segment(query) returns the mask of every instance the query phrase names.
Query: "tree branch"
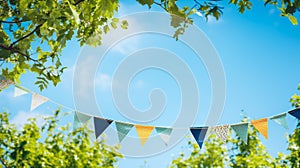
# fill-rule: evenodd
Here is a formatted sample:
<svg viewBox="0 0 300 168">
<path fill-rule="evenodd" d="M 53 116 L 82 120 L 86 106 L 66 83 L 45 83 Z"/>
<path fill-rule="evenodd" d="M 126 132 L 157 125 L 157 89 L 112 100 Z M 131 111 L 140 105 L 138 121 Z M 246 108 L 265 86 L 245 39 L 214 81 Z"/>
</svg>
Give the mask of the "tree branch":
<svg viewBox="0 0 300 168">
<path fill-rule="evenodd" d="M 9 167 L 5 161 L 4 161 L 2 157 L 0 159 L 1 164 L 6 168 L 10 168 Z"/>
<path fill-rule="evenodd" d="M 13 24 L 17 23 L 26 22 L 30 20 L 25 20 L 11 21 L 4 21 L 0 20 L 0 23 L 4 23 Z"/>
<path fill-rule="evenodd" d="M 48 71 L 46 66 L 43 64 L 39 62 L 39 60 L 34 59 L 31 57 L 30 56 L 30 55 L 24 53 L 14 48 L 3 45 L 0 43 L 0 48 L 10 51 L 13 53 L 16 53 L 21 55 L 22 56 L 27 58 L 27 59 L 32 61 L 42 66 L 46 71 L 47 72 L 53 75 L 55 75 L 50 71 Z"/>
<path fill-rule="evenodd" d="M 35 29 L 28 34 L 20 38 L 14 42 L 8 47 L 10 48 L 14 47 L 12 46 L 14 45 L 20 41 L 25 39 L 26 38 L 30 36 L 38 29 L 46 22 L 42 22 L 44 23 L 39 24 Z"/>
<path fill-rule="evenodd" d="M 39 61 L 32 58 L 28 55 L 14 48 L 6 46 L 0 43 L 0 48 L 10 51 L 14 53 L 17 53 L 23 56 L 32 61 L 37 62 Z"/>
<path fill-rule="evenodd" d="M 76 6 L 82 2 L 86 0 L 80 0 L 78 1 L 74 4 Z"/>
<path fill-rule="evenodd" d="M 155 4 L 159 6 L 163 9 L 168 12 L 168 10 L 161 4 L 163 3 L 153 2 L 153 4 Z"/>
</svg>

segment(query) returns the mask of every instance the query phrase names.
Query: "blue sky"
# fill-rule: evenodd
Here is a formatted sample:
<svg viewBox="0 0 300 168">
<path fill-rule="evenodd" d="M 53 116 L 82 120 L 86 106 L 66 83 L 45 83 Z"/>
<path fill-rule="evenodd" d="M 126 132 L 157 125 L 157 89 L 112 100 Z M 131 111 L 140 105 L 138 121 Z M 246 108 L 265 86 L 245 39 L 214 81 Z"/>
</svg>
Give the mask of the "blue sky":
<svg viewBox="0 0 300 168">
<path fill-rule="evenodd" d="M 255 2 L 252 10 L 242 15 L 238 13 L 236 7 L 225 4 L 224 13 L 219 21 L 210 18 L 207 23 L 204 18 L 194 15 L 194 22 L 208 37 L 218 52 L 224 68 L 226 79 L 226 98 L 224 112 L 218 124 L 230 124 L 239 122 L 244 115 L 254 119 L 272 116 L 292 109 L 289 99 L 297 91 L 297 87 L 300 82 L 298 68 L 300 60 L 298 49 L 300 44 L 300 31 L 299 26 L 294 26 L 285 18 L 279 16 L 279 12 L 273 7 L 264 7 L 262 2 Z M 114 70 L 127 54 L 145 47 L 162 47 L 173 51 L 190 66 L 196 78 L 200 94 L 200 108 L 193 126 L 203 125 L 205 117 L 210 105 L 211 95 L 210 80 L 203 62 L 197 58 L 180 43 L 173 39 L 160 36 L 147 34 L 142 36 L 136 36 L 125 40 L 116 45 L 104 58 L 95 76 L 95 88 L 96 98 L 101 107 L 103 117 L 121 121 L 135 123 L 119 113 L 115 107 L 111 98 L 111 83 Z M 129 88 L 129 92 L 132 103 L 138 110 L 144 110 L 149 107 L 148 94 L 154 88 L 161 88 L 165 93 L 168 101 L 164 112 L 155 120 L 141 124 L 160 126 L 170 126 L 178 113 L 180 98 L 179 90 L 175 80 L 169 75 L 156 69 L 150 69 L 136 75 Z M 73 69 L 81 50 L 76 40 L 71 40 L 62 54 L 62 61 L 68 68 L 63 77 L 62 82 L 56 87 L 51 86 L 41 93 L 34 84 L 34 75 L 28 73 L 22 77 L 22 86 L 41 94 L 62 105 L 75 109 L 72 90 Z M 48 114 L 58 106 L 49 101 L 32 112 L 29 112 L 30 106 L 30 95 L 26 95 L 15 98 L 13 96 L 13 87 L 9 87 L 0 94 L 0 108 L 9 110 L 13 122 L 17 124 L 24 123 L 24 119 L 32 116 Z M 119 167 L 139 167 L 145 165 L 149 167 L 166 167 L 181 151 L 188 152 L 187 142 L 189 138 L 184 139 L 167 151 L 150 157 L 137 158 L 127 157 L 119 161 Z M 286 152 L 286 135 L 294 129 L 297 121 L 292 117 L 288 115 L 289 131 L 271 121 L 269 123 L 269 139 L 265 140 L 261 135 L 262 141 L 273 156 L 278 152 Z M 121 0 L 121 7 L 118 14 L 122 16 L 138 12 L 148 11 L 147 6 L 143 7 L 134 2 L 130 3 Z M 72 121 L 72 116 L 64 118 L 63 124 Z M 132 130 L 128 136 L 136 136 L 136 133 Z M 160 11 L 160 8 L 153 8 L 152 11 Z M 63 109 L 64 112 L 70 109 Z M 94 112 L 85 112 L 92 114 Z"/>
</svg>

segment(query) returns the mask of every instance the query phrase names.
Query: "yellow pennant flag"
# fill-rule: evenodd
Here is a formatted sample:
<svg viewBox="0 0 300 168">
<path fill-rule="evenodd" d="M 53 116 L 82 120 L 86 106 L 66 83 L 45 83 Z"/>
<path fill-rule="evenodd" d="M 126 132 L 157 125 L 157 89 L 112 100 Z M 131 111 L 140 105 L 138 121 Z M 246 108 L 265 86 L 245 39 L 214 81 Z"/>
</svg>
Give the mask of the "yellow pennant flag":
<svg viewBox="0 0 300 168">
<path fill-rule="evenodd" d="M 251 123 L 267 140 L 268 138 L 268 118 L 264 118 L 262 119 L 256 120 L 252 120 Z"/>
<path fill-rule="evenodd" d="M 154 126 L 147 126 L 139 125 L 135 125 L 136 130 L 140 139 L 142 146 L 144 146 L 144 145 L 151 134 L 154 128 Z"/>
</svg>

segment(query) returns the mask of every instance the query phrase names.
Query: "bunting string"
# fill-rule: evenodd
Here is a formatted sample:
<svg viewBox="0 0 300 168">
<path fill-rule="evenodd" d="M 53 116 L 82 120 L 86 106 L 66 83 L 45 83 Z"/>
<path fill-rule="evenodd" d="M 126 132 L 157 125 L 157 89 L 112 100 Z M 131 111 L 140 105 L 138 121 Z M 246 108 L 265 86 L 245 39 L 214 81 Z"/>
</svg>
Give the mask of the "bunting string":
<svg viewBox="0 0 300 168">
<path fill-rule="evenodd" d="M 247 138 L 248 128 L 250 124 L 263 136 L 268 140 L 268 123 L 269 119 L 288 130 L 288 125 L 286 117 L 288 113 L 299 120 L 300 118 L 300 108 L 298 108 L 279 114 L 272 116 L 259 119 L 244 123 L 228 124 L 213 126 L 194 127 L 184 128 L 173 127 L 157 126 L 142 125 L 109 119 L 97 117 L 89 114 L 77 111 L 74 109 L 63 105 L 59 103 L 48 98 L 38 94 L 28 89 L 21 86 L 15 84 L 9 80 L 6 79 L 0 75 L 0 90 L 4 89 L 10 86 L 10 85 L 14 85 L 14 97 L 21 96 L 27 94 L 32 94 L 31 101 L 30 112 L 37 108 L 41 105 L 47 102 L 50 102 L 68 110 L 74 112 L 73 130 L 80 127 L 93 119 L 94 131 L 96 139 L 114 122 L 115 124 L 118 135 L 119 142 L 120 144 L 132 129 L 134 127 L 140 140 L 142 146 L 145 145 L 150 135 L 155 131 L 166 145 L 168 145 L 173 129 L 189 129 L 191 133 L 195 139 L 201 149 L 206 137 L 211 133 L 215 134 L 222 142 L 226 143 L 227 138 L 229 129 L 233 129 L 237 136 L 241 138 L 244 143 L 247 143 Z"/>
</svg>

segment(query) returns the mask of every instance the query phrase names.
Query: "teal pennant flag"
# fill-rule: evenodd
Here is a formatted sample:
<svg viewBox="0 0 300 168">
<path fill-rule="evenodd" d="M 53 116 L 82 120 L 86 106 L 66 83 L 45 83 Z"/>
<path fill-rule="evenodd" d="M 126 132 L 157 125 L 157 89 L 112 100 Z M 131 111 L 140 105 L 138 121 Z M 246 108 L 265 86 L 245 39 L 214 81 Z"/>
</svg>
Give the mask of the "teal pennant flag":
<svg viewBox="0 0 300 168">
<path fill-rule="evenodd" d="M 156 127 L 155 128 L 156 132 L 159 134 L 160 138 L 164 141 L 165 145 L 169 145 L 168 144 L 170 140 L 170 136 L 172 132 L 172 128 Z"/>
<path fill-rule="evenodd" d="M 75 112 L 74 115 L 74 117 L 73 130 L 75 130 L 80 127 L 84 124 L 86 124 L 92 117 L 92 116 L 78 112 Z"/>
<path fill-rule="evenodd" d="M 119 141 L 120 144 L 122 141 L 130 131 L 134 125 L 128 123 L 116 122 L 115 123 L 118 135 Z"/>
<path fill-rule="evenodd" d="M 288 129 L 288 125 L 286 117 L 286 113 L 282 113 L 284 114 L 280 114 L 269 118 L 278 124 L 284 127 L 284 128 Z"/>
<path fill-rule="evenodd" d="M 243 142 L 247 144 L 248 136 L 248 123 L 238 123 L 240 124 L 235 124 L 230 126 L 242 140 Z"/>
</svg>

